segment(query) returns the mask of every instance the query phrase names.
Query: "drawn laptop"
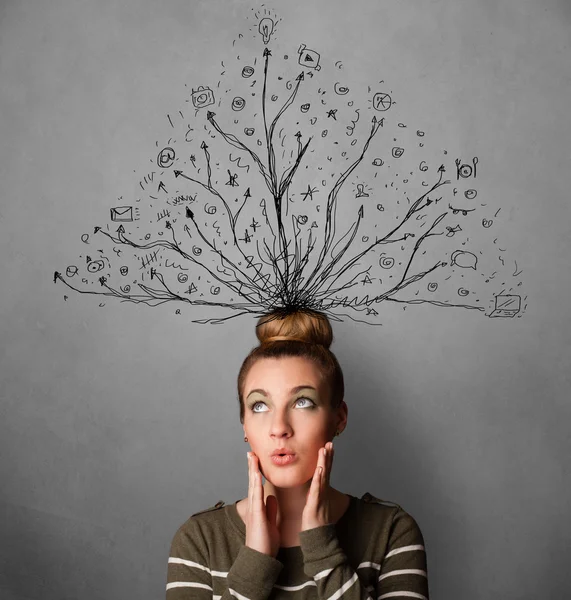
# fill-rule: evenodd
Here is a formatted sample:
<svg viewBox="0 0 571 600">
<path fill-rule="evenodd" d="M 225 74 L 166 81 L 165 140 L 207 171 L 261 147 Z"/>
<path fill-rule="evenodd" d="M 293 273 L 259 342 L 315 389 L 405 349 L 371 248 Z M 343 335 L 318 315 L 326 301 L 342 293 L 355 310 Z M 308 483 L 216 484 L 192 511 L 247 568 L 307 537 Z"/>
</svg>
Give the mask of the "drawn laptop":
<svg viewBox="0 0 571 600">
<path fill-rule="evenodd" d="M 520 311 L 521 303 L 521 297 L 517 295 L 499 295 L 495 297 L 495 310 L 488 316 L 493 317 L 513 317 Z"/>
</svg>

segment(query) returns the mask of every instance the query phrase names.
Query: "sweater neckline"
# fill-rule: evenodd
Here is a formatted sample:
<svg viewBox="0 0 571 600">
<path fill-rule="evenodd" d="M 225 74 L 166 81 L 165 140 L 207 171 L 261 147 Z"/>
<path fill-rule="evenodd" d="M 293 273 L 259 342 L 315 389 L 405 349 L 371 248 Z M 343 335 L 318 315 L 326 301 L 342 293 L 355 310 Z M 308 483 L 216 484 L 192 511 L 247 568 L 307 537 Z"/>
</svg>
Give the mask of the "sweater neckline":
<svg viewBox="0 0 571 600">
<path fill-rule="evenodd" d="M 246 533 L 245 525 L 237 510 L 237 504 L 240 500 L 237 501 L 225 506 L 224 509 L 229 520 L 245 539 Z M 350 494 L 346 494 L 350 500 L 348 507 L 343 514 L 335 524 L 336 529 L 339 533 L 340 528 L 343 527 L 346 521 L 352 519 L 358 500 L 358 498 Z M 301 545 L 296 546 L 284 547 L 279 548 L 279 553 L 287 553 L 296 554 L 301 552 Z"/>
</svg>

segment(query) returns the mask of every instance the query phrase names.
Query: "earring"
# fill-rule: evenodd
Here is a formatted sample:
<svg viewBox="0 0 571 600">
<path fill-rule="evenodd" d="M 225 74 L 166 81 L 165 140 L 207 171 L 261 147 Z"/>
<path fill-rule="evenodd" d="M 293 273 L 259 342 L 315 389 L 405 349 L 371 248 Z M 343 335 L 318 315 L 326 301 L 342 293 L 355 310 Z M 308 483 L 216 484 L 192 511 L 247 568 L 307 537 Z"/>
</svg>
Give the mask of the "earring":
<svg viewBox="0 0 571 600">
<path fill-rule="evenodd" d="M 337 430 L 334 437 L 339 436 L 340 434 L 339 430 Z"/>
<path fill-rule="evenodd" d="M 248 439 L 245 435 L 244 440 L 244 442 L 248 442 Z"/>
</svg>

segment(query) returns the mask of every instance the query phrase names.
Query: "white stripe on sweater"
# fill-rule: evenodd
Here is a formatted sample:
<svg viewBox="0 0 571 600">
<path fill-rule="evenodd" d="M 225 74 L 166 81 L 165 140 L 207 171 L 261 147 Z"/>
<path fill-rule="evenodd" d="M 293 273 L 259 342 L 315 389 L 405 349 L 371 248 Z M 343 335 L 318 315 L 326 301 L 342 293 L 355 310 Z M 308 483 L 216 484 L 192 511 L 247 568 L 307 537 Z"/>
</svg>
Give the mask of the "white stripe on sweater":
<svg viewBox="0 0 571 600">
<path fill-rule="evenodd" d="M 405 552 L 419 550 L 425 551 L 425 549 L 423 545 L 409 545 L 411 546 L 407 546 L 395 549 L 389 552 L 385 555 L 385 559 L 400 553 Z"/>
<path fill-rule="evenodd" d="M 377 598 L 377 600 L 382 600 L 386 598 L 401 597 L 413 598 L 421 600 L 429 600 L 423 595 L 418 593 L 406 591 L 393 591 L 395 592 L 390 592 L 382 595 Z"/>
<path fill-rule="evenodd" d="M 395 576 L 403 574 L 414 574 L 421 575 L 427 577 L 426 571 L 417 569 L 403 569 L 399 570 L 394 570 L 384 574 L 379 577 L 378 582 L 388 577 Z"/>
</svg>

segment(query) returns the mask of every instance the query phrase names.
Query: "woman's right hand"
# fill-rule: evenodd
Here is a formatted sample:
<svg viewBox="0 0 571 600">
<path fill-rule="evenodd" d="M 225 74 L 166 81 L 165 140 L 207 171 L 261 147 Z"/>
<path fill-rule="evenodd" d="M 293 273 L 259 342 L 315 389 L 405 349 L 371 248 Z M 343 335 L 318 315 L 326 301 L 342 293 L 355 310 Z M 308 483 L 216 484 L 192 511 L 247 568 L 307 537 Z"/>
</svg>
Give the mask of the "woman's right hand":
<svg viewBox="0 0 571 600">
<path fill-rule="evenodd" d="M 264 504 L 264 492 L 262 482 L 262 476 L 259 466 L 258 457 L 252 452 L 248 452 L 248 463 L 249 477 L 248 500 L 246 519 L 246 536 L 245 545 L 261 553 L 276 557 L 280 546 L 280 534 L 277 526 L 278 502 L 275 496 L 269 495 Z"/>
</svg>

